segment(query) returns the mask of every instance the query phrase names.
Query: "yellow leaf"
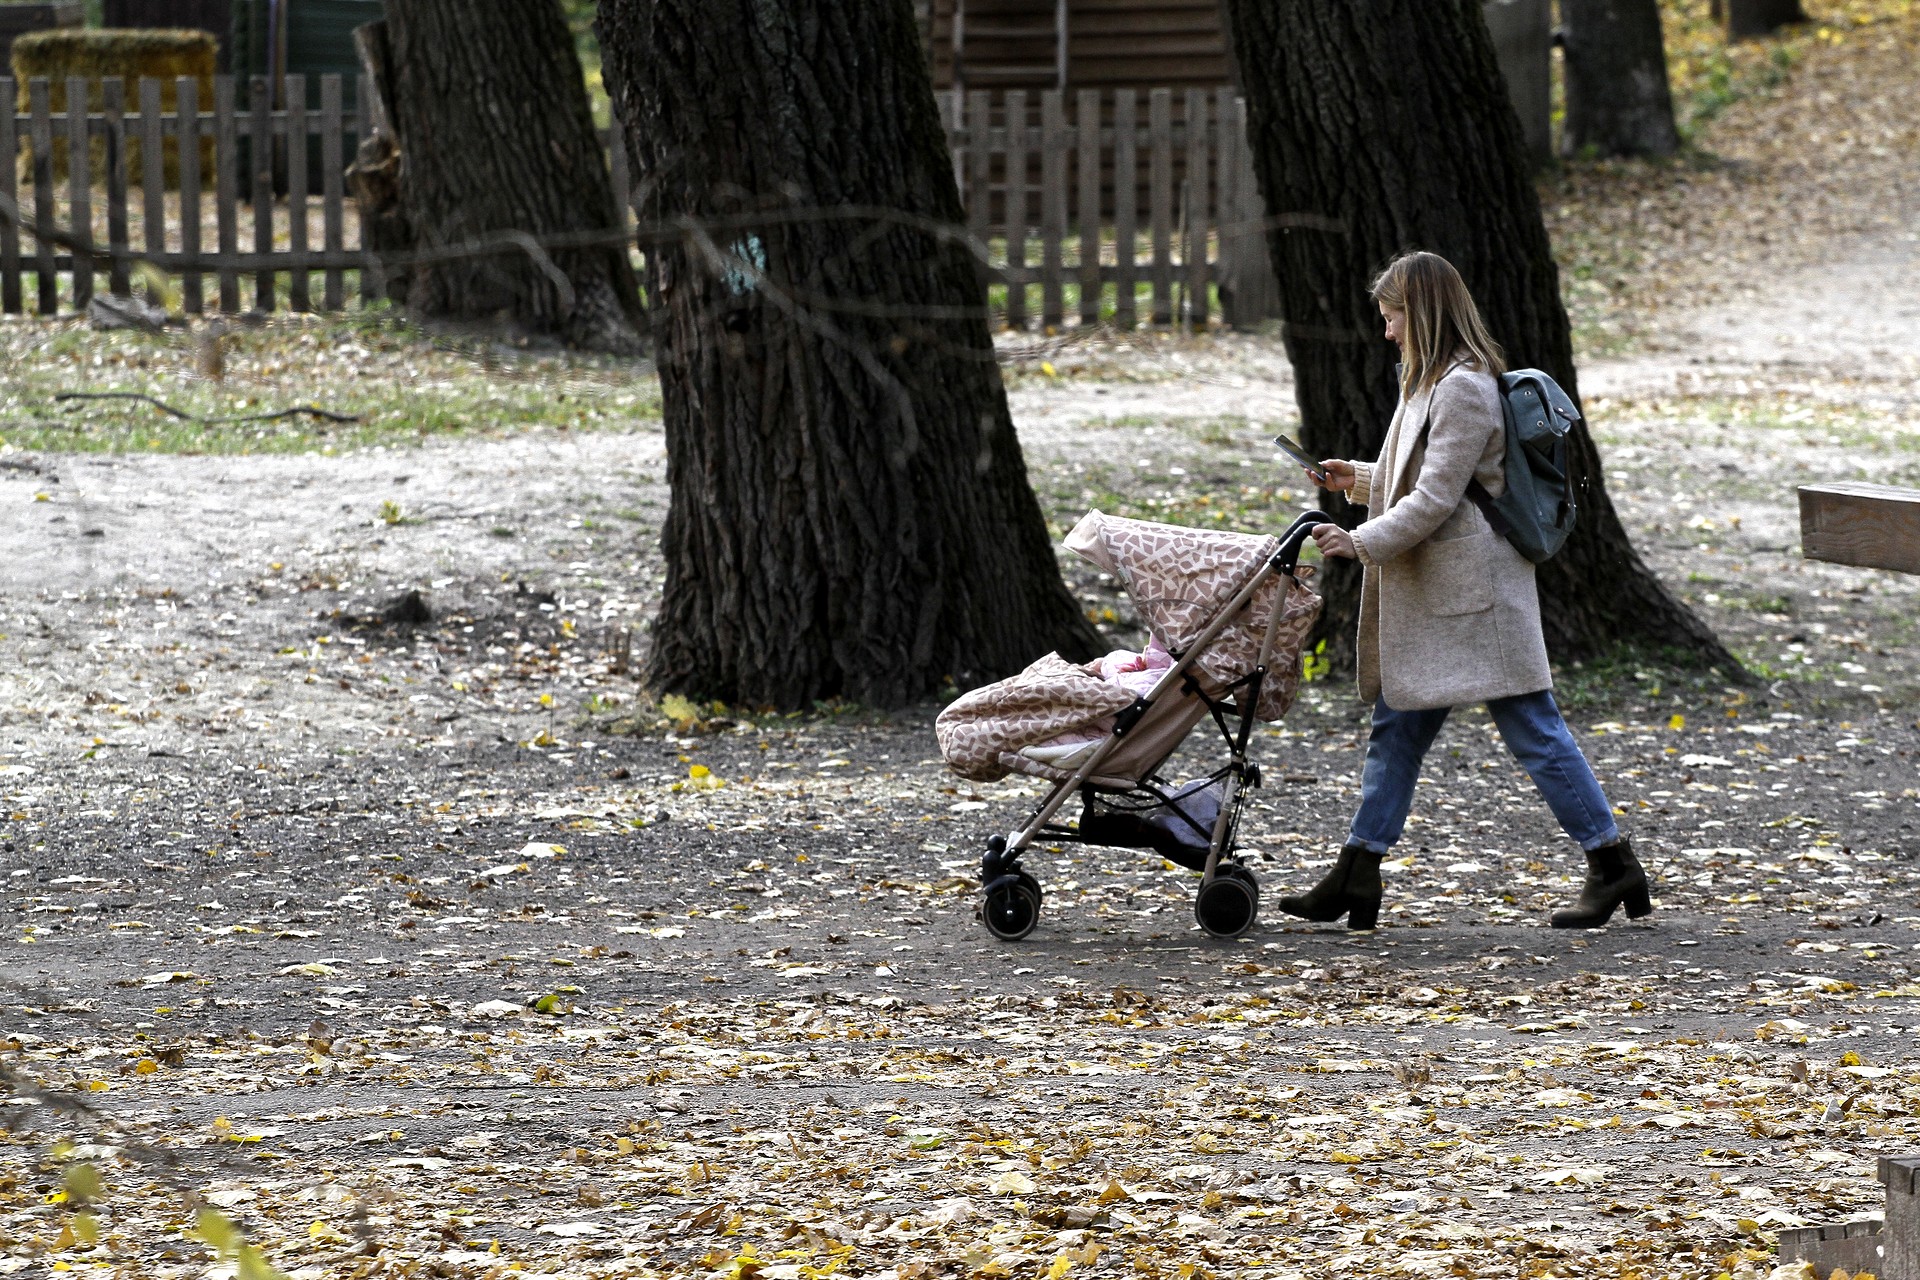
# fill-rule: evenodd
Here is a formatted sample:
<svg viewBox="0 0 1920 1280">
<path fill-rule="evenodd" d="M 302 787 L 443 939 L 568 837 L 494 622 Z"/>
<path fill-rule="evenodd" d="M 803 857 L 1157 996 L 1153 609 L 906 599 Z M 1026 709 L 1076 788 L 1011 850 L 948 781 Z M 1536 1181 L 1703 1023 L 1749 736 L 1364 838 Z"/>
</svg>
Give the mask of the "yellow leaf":
<svg viewBox="0 0 1920 1280">
<path fill-rule="evenodd" d="M 1684 715 L 1676 713 L 1670 718 L 1669 725 L 1670 729 L 1676 731 L 1684 730 L 1685 724 L 1685 719 Z"/>
<path fill-rule="evenodd" d="M 1049 377 L 1057 377 L 1057 371 L 1054 365 L 1049 361 L 1043 361 L 1040 366 L 1042 372 Z"/>
<path fill-rule="evenodd" d="M 223 1214 L 216 1210 L 202 1208 L 198 1214 L 193 1234 L 217 1250 L 224 1252 L 236 1246 L 242 1238 L 233 1223 Z"/>
<path fill-rule="evenodd" d="M 351 1244 L 351 1238 L 324 1220 L 316 1220 L 308 1227 L 308 1234 L 311 1239 L 336 1244 Z"/>
<path fill-rule="evenodd" d="M 133 1069 L 136 1074 L 143 1075 L 152 1074 L 160 1068 L 158 1062 L 151 1058 L 143 1058 L 136 1063 Z"/>
<path fill-rule="evenodd" d="M 1073 1266 L 1075 1260 L 1066 1253 L 1058 1254 L 1049 1266 L 1046 1274 L 1049 1280 L 1060 1280 Z"/>
<path fill-rule="evenodd" d="M 689 773 L 690 778 L 697 780 L 705 779 L 711 776 L 711 771 L 707 766 L 697 764 L 690 766 Z"/>
<path fill-rule="evenodd" d="M 287 1280 L 283 1273 L 272 1267 L 255 1247 L 243 1243 L 239 1248 L 237 1258 L 237 1280 Z"/>
<path fill-rule="evenodd" d="M 1840 1065 L 1849 1067 L 1862 1065 L 1862 1060 L 1858 1053 L 1852 1050 L 1848 1050 L 1842 1056 L 1840 1060 Z"/>
<path fill-rule="evenodd" d="M 73 1199 L 87 1201 L 99 1198 L 102 1190 L 102 1181 L 97 1169 L 92 1164 L 76 1164 L 67 1169 L 63 1181 L 66 1189 Z"/>
</svg>

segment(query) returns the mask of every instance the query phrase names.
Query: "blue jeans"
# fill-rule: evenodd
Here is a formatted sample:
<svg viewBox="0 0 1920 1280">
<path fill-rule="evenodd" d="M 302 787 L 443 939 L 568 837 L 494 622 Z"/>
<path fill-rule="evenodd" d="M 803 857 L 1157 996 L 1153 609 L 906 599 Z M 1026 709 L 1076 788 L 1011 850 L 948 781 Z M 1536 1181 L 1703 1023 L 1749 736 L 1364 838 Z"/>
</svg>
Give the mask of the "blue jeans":
<svg viewBox="0 0 1920 1280">
<path fill-rule="evenodd" d="M 1492 700 L 1486 705 L 1509 751 L 1526 770 L 1566 832 L 1588 852 L 1620 838 L 1609 803 L 1548 691 Z M 1385 854 L 1402 835 L 1423 759 L 1449 714 L 1450 708 L 1398 712 L 1379 699 L 1374 710 L 1363 775 L 1361 805 L 1352 822 L 1348 843 Z"/>
</svg>

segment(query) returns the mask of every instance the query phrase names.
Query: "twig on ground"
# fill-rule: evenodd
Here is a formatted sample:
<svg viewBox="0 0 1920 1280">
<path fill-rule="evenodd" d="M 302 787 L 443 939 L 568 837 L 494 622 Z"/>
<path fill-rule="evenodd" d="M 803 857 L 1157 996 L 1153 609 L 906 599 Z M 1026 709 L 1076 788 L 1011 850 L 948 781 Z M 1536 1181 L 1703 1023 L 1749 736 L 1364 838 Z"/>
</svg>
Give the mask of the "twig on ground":
<svg viewBox="0 0 1920 1280">
<path fill-rule="evenodd" d="M 149 395 L 127 392 L 91 393 L 65 392 L 54 395 L 55 402 L 114 400 L 131 400 L 145 402 L 178 419 L 209 425 L 270 421 L 302 415 L 308 415 L 343 424 L 359 423 L 363 419 L 359 415 L 344 414 L 310 405 L 299 405 L 271 413 L 230 417 L 203 417 L 186 412 Z"/>
</svg>

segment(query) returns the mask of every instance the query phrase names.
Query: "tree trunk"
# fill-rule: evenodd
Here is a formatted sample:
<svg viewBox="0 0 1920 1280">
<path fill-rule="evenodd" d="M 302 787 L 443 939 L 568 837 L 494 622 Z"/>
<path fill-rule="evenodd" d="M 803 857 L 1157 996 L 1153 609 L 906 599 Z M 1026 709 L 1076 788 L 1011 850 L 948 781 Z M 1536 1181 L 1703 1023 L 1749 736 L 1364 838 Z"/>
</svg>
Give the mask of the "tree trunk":
<svg viewBox="0 0 1920 1280">
<path fill-rule="evenodd" d="M 1249 140 L 1266 204 L 1281 223 L 1269 238 L 1281 289 L 1285 344 L 1295 372 L 1303 441 L 1317 456 L 1374 459 L 1396 402 L 1395 349 L 1381 337 L 1381 322 L 1366 287 L 1396 252 L 1421 247 L 1441 254 L 1458 266 L 1513 366 L 1543 368 L 1578 400 L 1568 321 L 1558 290 L 1557 271 L 1524 154 L 1520 128 L 1506 96 L 1477 0 L 1228 0 L 1247 95 Z M 1549 651 L 1560 661 L 1591 659 L 1625 643 L 1738 672 L 1739 666 L 1698 618 L 1666 592 L 1634 551 L 1605 491 L 1599 458 L 1583 425 L 1572 436 L 1581 511 L 1574 538 L 1538 575 Z M 1360 575 L 1357 566 L 1337 560 L 1327 575 L 1324 632 L 1341 638 L 1332 648 L 1350 663 Z M 1342 524 L 1358 524 L 1365 511 L 1326 494 Z"/>
<path fill-rule="evenodd" d="M 1769 35 L 1780 26 L 1809 21 L 1800 0 L 1712 0 L 1711 13 L 1715 19 L 1725 21 L 1728 39 L 1742 39 Z"/>
<path fill-rule="evenodd" d="M 1668 78 L 1658 0 L 1561 0 L 1566 102 L 1564 148 L 1567 155 L 1660 156 L 1672 155 L 1679 145 Z"/>
<path fill-rule="evenodd" d="M 637 352 L 641 304 L 624 247 L 544 248 L 542 239 L 616 232 L 622 225 L 595 130 L 578 55 L 558 0 L 387 0 L 384 31 L 370 33 L 359 43 L 380 92 L 393 136 L 387 150 L 365 147 L 355 169 L 357 190 L 374 199 L 389 186 L 395 207 L 373 210 L 381 222 L 383 250 L 398 236 L 411 236 L 410 249 L 434 250 L 478 241 L 490 245 L 484 252 L 399 267 L 388 280 L 393 296 L 421 315 L 508 323 L 591 350 Z"/>
<path fill-rule="evenodd" d="M 909 0 L 603 0 L 599 21 L 606 80 L 622 118 L 649 225 L 683 225 L 684 236 L 649 253 L 647 291 L 665 407 L 671 501 L 663 536 L 668 573 L 648 664 L 652 682 L 669 691 L 790 709 L 835 696 L 888 706 L 1012 673 L 1048 649 L 1088 656 L 1099 639 L 1064 586 L 1011 422 L 985 315 L 982 282 L 965 244 L 946 235 L 964 216 Z"/>
</svg>

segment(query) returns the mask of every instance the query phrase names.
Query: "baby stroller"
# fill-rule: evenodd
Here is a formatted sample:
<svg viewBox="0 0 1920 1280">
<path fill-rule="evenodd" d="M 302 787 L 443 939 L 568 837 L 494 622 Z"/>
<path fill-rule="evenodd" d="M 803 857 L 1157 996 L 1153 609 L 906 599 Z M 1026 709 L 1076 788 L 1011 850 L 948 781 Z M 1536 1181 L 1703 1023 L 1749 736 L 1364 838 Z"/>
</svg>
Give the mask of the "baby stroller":
<svg viewBox="0 0 1920 1280">
<path fill-rule="evenodd" d="M 1147 849 L 1202 874 L 1194 909 L 1201 928 L 1217 937 L 1236 937 L 1252 927 L 1258 911 L 1258 880 L 1235 855 L 1238 825 L 1248 792 L 1262 781 L 1248 750 L 1255 721 L 1281 719 L 1297 694 L 1303 644 L 1321 608 L 1321 599 L 1302 583 L 1297 557 L 1313 526 L 1331 519 L 1316 509 L 1301 515 L 1279 538 L 1165 525 L 1089 513 L 1066 538 L 1067 547 L 1119 578 L 1153 633 L 1150 649 L 1079 666 L 1050 654 L 1014 677 L 972 691 L 945 708 L 935 724 L 944 759 L 962 777 L 989 782 L 1016 772 L 1055 783 L 1022 829 L 988 839 L 982 865 L 981 920 L 996 937 L 1015 941 L 1031 933 L 1041 912 L 1042 886 L 1018 861 L 1038 841 Z M 1194 727 L 1210 715 L 1226 743 L 1228 762 L 1204 778 L 1175 787 L 1158 772 Z M 1083 806 L 1077 825 L 1056 821 L 1076 792 Z"/>
</svg>

